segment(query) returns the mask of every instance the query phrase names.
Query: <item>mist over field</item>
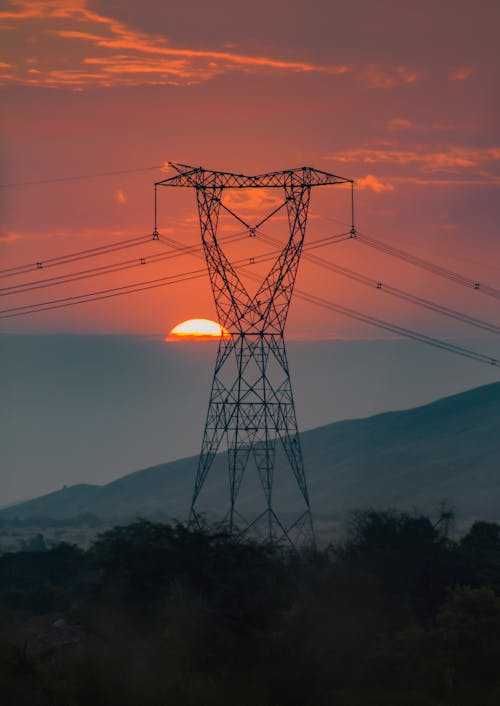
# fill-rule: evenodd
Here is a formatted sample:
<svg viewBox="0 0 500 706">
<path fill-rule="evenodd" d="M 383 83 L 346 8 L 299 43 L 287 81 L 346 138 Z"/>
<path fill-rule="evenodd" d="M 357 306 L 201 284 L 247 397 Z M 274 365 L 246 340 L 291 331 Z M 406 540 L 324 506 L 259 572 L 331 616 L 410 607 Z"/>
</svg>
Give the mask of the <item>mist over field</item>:
<svg viewBox="0 0 500 706">
<path fill-rule="evenodd" d="M 2 457 L 0 481 L 0 506 L 78 483 L 103 484 L 141 468 L 199 453 L 217 345 L 204 342 L 165 343 L 161 337 L 69 335 L 0 335 L 0 422 L 2 430 Z M 329 341 L 288 341 L 288 352 L 300 431 L 345 419 L 359 418 L 386 411 L 409 408 L 484 384 L 498 381 L 498 370 L 412 342 L 397 340 Z M 459 342 L 493 356 L 500 357 L 500 344 L 491 338 Z"/>
</svg>

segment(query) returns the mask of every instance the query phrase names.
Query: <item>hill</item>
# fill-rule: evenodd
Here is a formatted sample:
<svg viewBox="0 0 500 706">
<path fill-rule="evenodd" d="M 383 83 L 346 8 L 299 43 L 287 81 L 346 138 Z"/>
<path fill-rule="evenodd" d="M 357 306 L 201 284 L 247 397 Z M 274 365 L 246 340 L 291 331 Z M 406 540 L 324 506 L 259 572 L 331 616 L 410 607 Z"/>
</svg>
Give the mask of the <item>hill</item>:
<svg viewBox="0 0 500 706">
<path fill-rule="evenodd" d="M 500 520 L 500 382 L 442 399 L 424 406 L 400 412 L 391 412 L 362 419 L 339 422 L 311 430 L 301 434 L 313 512 L 319 522 L 337 520 L 353 509 L 367 507 L 413 509 L 430 512 L 444 499 L 456 505 L 460 522 L 476 518 Z M 134 472 L 106 485 L 76 485 L 0 510 L 0 520 L 49 517 L 60 520 L 90 513 L 105 521 L 118 522 L 140 517 L 185 519 L 189 506 L 197 458 L 191 457 Z M 221 454 L 216 460 L 208 480 L 206 497 L 207 507 L 216 509 L 227 493 L 223 459 Z M 277 456 L 276 491 L 283 510 L 292 502 L 295 486 L 290 475 L 279 474 L 284 463 Z M 260 490 L 250 482 L 241 489 L 242 507 L 254 507 Z"/>
</svg>

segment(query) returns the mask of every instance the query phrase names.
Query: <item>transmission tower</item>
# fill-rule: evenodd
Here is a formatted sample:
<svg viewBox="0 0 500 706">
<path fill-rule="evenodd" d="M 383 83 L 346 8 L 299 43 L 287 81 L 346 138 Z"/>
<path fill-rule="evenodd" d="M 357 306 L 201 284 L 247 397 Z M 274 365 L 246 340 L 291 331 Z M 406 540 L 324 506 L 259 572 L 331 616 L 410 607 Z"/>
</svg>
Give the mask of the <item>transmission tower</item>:
<svg viewBox="0 0 500 706">
<path fill-rule="evenodd" d="M 352 185 L 352 180 L 307 167 L 252 176 L 209 170 L 171 163 L 176 174 L 155 184 L 155 215 L 156 211 L 156 187 L 179 187 L 194 188 L 196 195 L 202 242 L 219 322 L 227 333 L 220 338 L 202 444 L 194 486 L 190 512 L 190 523 L 200 525 L 200 497 L 217 454 L 226 448 L 229 480 L 227 514 L 222 520 L 232 534 L 252 531 L 277 541 L 286 540 L 294 545 L 315 541 L 310 503 L 297 424 L 284 338 L 284 331 L 305 236 L 311 187 L 347 183 Z M 247 227 L 250 235 L 255 235 L 262 224 L 284 208 L 288 217 L 288 240 L 254 295 L 250 295 L 216 238 L 221 208 Z M 223 203 L 224 189 L 278 189 L 283 193 L 283 203 L 253 227 Z M 279 514 L 273 502 L 273 483 L 277 446 L 282 448 L 286 465 L 295 478 L 299 508 L 294 516 Z M 243 517 L 237 502 L 243 479 L 251 461 L 255 466 L 263 493 L 262 509 L 251 517 Z"/>
</svg>

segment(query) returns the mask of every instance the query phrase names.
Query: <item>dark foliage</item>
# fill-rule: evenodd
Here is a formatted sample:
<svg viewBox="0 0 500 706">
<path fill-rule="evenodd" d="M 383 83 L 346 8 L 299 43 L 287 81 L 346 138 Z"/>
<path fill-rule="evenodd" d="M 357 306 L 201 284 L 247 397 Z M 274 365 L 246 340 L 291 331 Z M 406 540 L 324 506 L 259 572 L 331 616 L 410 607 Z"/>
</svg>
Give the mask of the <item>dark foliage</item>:
<svg viewBox="0 0 500 706">
<path fill-rule="evenodd" d="M 0 557 L 0 605 L 39 614 L 68 608 L 72 597 L 77 595 L 86 571 L 86 559 L 82 550 L 73 545 L 62 544 L 49 551 L 41 550 L 12 553 Z"/>
<path fill-rule="evenodd" d="M 202 706 L 246 705 L 301 706 L 491 706 L 500 702 L 498 667 L 500 656 L 500 525 L 477 521 L 460 541 L 450 541 L 441 522 L 432 524 L 428 517 L 372 510 L 353 514 L 346 540 L 325 550 L 298 555 L 269 544 L 233 540 L 218 530 L 197 531 L 143 520 L 102 533 L 87 553 L 66 544 L 47 551 L 27 551 L 0 557 L 0 677 L 3 704 L 39 706 Z"/>
</svg>

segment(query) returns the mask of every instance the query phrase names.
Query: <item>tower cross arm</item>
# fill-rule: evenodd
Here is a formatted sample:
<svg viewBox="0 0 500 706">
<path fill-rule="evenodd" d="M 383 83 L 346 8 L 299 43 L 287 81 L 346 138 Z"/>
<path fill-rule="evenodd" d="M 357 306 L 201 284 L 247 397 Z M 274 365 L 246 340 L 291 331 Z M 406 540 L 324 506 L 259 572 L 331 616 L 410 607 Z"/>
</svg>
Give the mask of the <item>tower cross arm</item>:
<svg viewBox="0 0 500 706">
<path fill-rule="evenodd" d="M 310 167 L 303 167 L 280 171 L 265 173 L 257 175 L 248 175 L 219 171 L 208 170 L 201 167 L 193 167 L 170 162 L 169 166 L 178 173 L 161 181 L 156 182 L 156 186 L 184 187 L 209 189 L 232 188 L 282 188 L 294 186 L 299 187 L 307 187 L 347 183 L 351 184 L 353 180 Z"/>
</svg>

